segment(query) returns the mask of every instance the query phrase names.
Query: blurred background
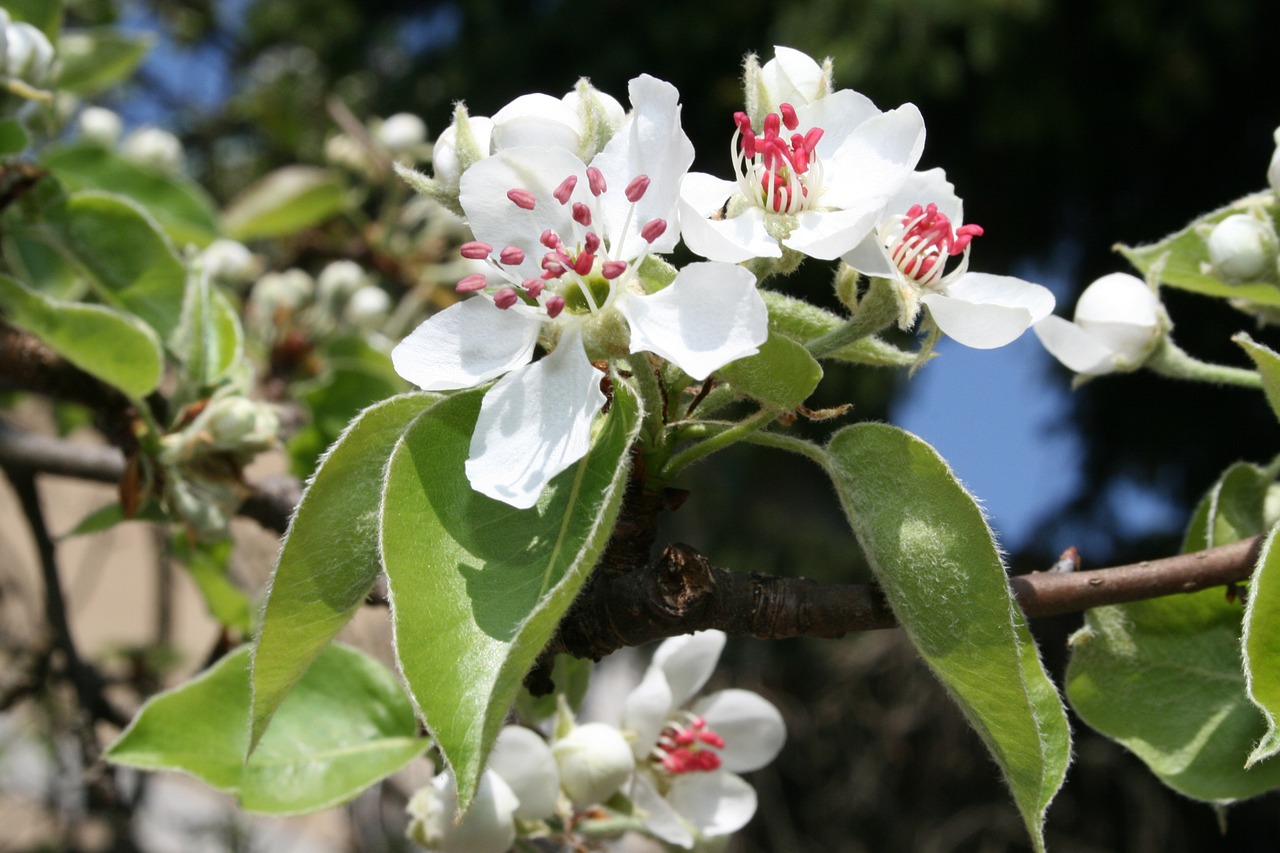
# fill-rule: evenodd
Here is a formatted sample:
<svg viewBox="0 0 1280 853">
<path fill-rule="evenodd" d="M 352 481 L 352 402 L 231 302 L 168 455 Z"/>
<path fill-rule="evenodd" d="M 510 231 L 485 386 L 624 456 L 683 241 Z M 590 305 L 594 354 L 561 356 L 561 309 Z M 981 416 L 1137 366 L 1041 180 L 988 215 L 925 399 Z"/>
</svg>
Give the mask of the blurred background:
<svg viewBox="0 0 1280 853">
<path fill-rule="evenodd" d="M 1111 246 L 1155 241 L 1200 214 L 1265 185 L 1280 103 L 1265 87 L 1273 80 L 1280 4 L 1228 0 L 1207 5 L 1153 0 L 804 0 L 693 5 L 671 0 L 538 0 L 528 3 L 325 0 L 66 0 L 69 27 L 108 24 L 156 34 L 155 46 L 133 83 L 105 102 L 133 126 L 156 124 L 182 137 L 189 173 L 224 203 L 275 166 L 324 162 L 325 141 L 336 133 L 333 99 L 361 119 L 407 111 L 423 118 L 432 137 L 447 127 L 455 101 L 484 116 L 526 91 L 564 93 L 582 76 L 625 102 L 627 80 L 644 71 L 678 86 L 699 169 L 726 177 L 732 112 L 740 107 L 741 60 L 751 50 L 768 60 L 776 43 L 834 59 L 837 86 L 862 91 L 884 110 L 909 100 L 921 107 L 929 134 L 921 168 L 943 167 L 965 201 L 965 220 L 986 228 L 970 259 L 975 270 L 1020 276 L 1051 287 L 1068 317 L 1080 290 L 1098 276 L 1127 268 Z M 1147 374 L 1116 376 L 1070 391 L 1068 377 L 1030 335 L 1005 349 L 979 352 L 949 344 L 909 382 L 901 372 L 833 368 L 814 407 L 852 402 L 856 419 L 888 419 L 929 439 L 985 505 L 1015 572 L 1044 569 L 1073 544 L 1089 569 L 1174 553 L 1191 506 L 1230 461 L 1267 462 L 1280 448 L 1275 425 L 1259 394 L 1184 386 Z M 731 849 L 738 851 L 1017 851 L 1029 849 L 1020 820 L 984 749 L 897 631 L 833 641 L 732 642 L 717 679 L 767 694 L 786 714 L 791 740 L 774 766 L 753 775 L 762 808 Z M 766 451 L 739 448 L 687 477 L 694 497 L 669 520 L 661 541 L 688 541 L 723 566 L 844 582 L 867 577 L 833 494 L 820 473 Z M 1135 758 L 1076 723 L 1076 761 L 1047 821 L 1053 851 L 1274 851 L 1280 832 L 1280 797 L 1272 795 L 1218 813 L 1166 791 Z M 1244 362 L 1229 336 L 1245 319 L 1217 302 L 1172 290 L 1166 298 L 1182 347 L 1207 361 Z M 1031 627 L 1059 684 L 1075 616 L 1038 621 Z M 380 812 L 372 827 L 334 830 L 353 849 L 398 849 L 400 828 Z M 828 270 L 809 263 L 785 285 L 832 306 Z M 260 849 L 234 839 L 208 849 Z M 258 544 L 259 559 L 269 570 L 270 546 Z M 1250 330 L 1274 348 L 1277 336 Z"/>
</svg>

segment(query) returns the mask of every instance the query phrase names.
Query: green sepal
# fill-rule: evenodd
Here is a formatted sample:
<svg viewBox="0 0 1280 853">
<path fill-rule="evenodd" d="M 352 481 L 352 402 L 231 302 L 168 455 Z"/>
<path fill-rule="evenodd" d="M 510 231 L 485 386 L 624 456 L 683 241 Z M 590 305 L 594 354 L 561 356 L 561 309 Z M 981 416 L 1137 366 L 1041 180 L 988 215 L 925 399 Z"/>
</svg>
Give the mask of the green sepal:
<svg viewBox="0 0 1280 853">
<path fill-rule="evenodd" d="M 464 469 L 482 398 L 480 390 L 453 395 L 425 412 L 403 436 L 388 466 L 382 505 L 382 553 L 392 607 L 397 659 L 426 725 L 458 780 L 459 806 L 464 810 L 474 795 L 489 752 L 524 678 L 593 568 L 612 532 L 628 475 L 628 453 L 641 425 L 636 397 L 625 383 L 617 382 L 609 413 L 596 420 L 594 440 L 587 455 L 551 480 L 534 508 L 519 510 L 472 490 Z"/>
</svg>

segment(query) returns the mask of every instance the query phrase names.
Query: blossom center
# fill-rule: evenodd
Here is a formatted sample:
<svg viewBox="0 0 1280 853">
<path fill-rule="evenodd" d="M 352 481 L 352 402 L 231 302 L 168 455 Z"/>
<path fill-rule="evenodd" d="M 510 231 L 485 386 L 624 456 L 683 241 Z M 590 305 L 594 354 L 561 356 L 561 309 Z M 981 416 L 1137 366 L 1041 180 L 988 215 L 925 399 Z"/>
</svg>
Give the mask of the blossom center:
<svg viewBox="0 0 1280 853">
<path fill-rule="evenodd" d="M 816 205 L 823 189 L 823 169 L 815 148 L 825 132 L 819 127 L 812 127 L 801 134 L 799 119 L 793 106 L 783 103 L 777 112 L 766 115 L 762 132 L 757 133 L 745 112 L 735 112 L 734 119 L 737 128 L 730 144 L 737 181 L 744 196 L 773 213 L 790 214 L 809 209 Z"/>
<path fill-rule="evenodd" d="M 461 247 L 463 257 L 486 261 L 501 280 L 496 284 L 482 272 L 461 279 L 455 287 L 458 293 L 486 292 L 498 307 L 505 310 L 521 304 L 554 320 L 563 313 L 590 315 L 606 309 L 616 293 L 613 283 L 644 260 L 648 247 L 666 231 L 667 222 L 659 217 L 639 225 L 634 218 L 636 204 L 643 198 L 651 182 L 647 175 L 636 176 L 623 191 L 630 205 L 621 229 L 609 232 L 596 225 L 601 216 L 600 198 L 609 190 L 603 174 L 596 167 L 587 167 L 585 187 L 580 187 L 578 177 L 571 174 L 558 184 L 552 195 L 554 202 L 569 210 L 571 223 L 558 230 L 544 229 L 535 241 L 543 248 L 537 276 L 523 278 L 515 268 L 525 264 L 527 254 L 517 246 L 507 246 L 499 251 L 487 243 L 472 240 Z M 539 204 L 535 194 L 518 186 L 506 192 L 506 198 L 518 209 L 533 213 Z M 621 256 L 624 239 L 634 226 L 647 247 L 638 257 L 625 261 Z"/>
<path fill-rule="evenodd" d="M 945 286 L 945 280 L 963 271 L 966 266 L 972 239 L 983 234 L 983 228 L 975 223 L 954 228 L 947 215 L 939 211 L 936 204 L 931 203 L 926 206 L 914 205 L 903 215 L 890 218 L 879 230 L 879 235 L 891 259 L 904 276 L 924 286 L 935 287 Z M 944 277 L 945 266 L 949 257 L 961 256 L 960 266 Z"/>
<path fill-rule="evenodd" d="M 673 720 L 663 729 L 652 755 L 653 761 L 666 771 L 674 775 L 698 772 L 710 772 L 721 768 L 722 759 L 718 751 L 725 747 L 724 738 L 709 728 L 705 719 L 692 714 L 686 721 Z"/>
</svg>

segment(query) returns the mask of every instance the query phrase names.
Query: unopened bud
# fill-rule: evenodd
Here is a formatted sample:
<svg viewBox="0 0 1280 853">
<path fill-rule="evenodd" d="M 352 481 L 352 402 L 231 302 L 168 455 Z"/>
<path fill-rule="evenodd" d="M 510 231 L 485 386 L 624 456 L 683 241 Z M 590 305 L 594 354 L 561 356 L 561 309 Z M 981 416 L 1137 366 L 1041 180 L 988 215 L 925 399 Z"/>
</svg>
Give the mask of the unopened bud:
<svg viewBox="0 0 1280 853">
<path fill-rule="evenodd" d="M 561 785 L 576 806 L 583 807 L 604 802 L 617 792 L 634 770 L 635 762 L 634 755 L 629 744 L 618 729 L 603 723 L 589 723 L 574 728 L 570 733 L 553 744 L 552 748 L 560 773 Z"/>
<path fill-rule="evenodd" d="M 493 771 L 484 771 L 471 804 L 458 822 L 453 822 L 457 806 L 456 784 L 452 772 L 440 774 L 413 796 L 407 806 L 410 822 L 406 832 L 410 840 L 430 850 L 440 853 L 506 853 L 515 842 L 516 834 L 513 814 L 518 806 L 518 800 L 507 784 Z"/>
<path fill-rule="evenodd" d="M 122 121 L 119 115 L 113 111 L 102 107 L 91 106 L 84 108 L 79 117 L 78 124 L 81 136 L 84 140 L 105 148 L 113 148 L 119 140 L 122 133 Z"/>
<path fill-rule="evenodd" d="M 143 127 L 134 131 L 125 138 L 121 146 L 121 155 L 135 164 L 152 171 L 167 174 L 177 174 L 182 168 L 184 155 L 181 143 L 175 135 L 161 129 L 152 127 Z"/>
<path fill-rule="evenodd" d="M 1209 271 L 1231 284 L 1260 281 L 1274 280 L 1276 276 L 1277 248 L 1275 235 L 1268 224 L 1249 214 L 1233 214 L 1215 225 L 1208 238 L 1206 247 L 1209 257 Z"/>
<path fill-rule="evenodd" d="M 54 52 L 52 45 L 42 31 L 27 22 L 7 23 L 4 30 L 5 47 L 4 58 L 4 70 L 8 77 L 17 79 L 36 87 L 44 86 L 53 64 Z"/>
<path fill-rule="evenodd" d="M 343 311 L 343 319 L 350 325 L 362 330 L 368 330 L 376 328 L 384 322 L 390 313 L 391 307 L 391 298 L 383 289 L 372 285 L 365 285 L 352 294 Z"/>
<path fill-rule="evenodd" d="M 376 140 L 392 154 L 408 154 L 424 143 L 426 138 L 426 125 L 418 116 L 408 113 L 399 113 L 389 117 L 383 121 L 376 131 Z"/>
</svg>

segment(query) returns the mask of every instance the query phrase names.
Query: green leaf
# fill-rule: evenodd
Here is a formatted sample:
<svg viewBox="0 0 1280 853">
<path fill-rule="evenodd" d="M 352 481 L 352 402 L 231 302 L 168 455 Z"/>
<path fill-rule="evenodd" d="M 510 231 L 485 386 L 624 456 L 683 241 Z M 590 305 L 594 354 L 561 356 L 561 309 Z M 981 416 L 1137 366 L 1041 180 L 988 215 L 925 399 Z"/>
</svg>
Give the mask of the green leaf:
<svg viewBox="0 0 1280 853">
<path fill-rule="evenodd" d="M 239 361 L 242 354 L 243 334 L 238 315 L 221 292 L 215 287 L 205 265 L 196 263 L 188 275 L 180 323 L 174 334 L 172 345 L 183 365 L 183 379 L 190 398 L 178 401 L 177 406 L 190 402 L 215 386 Z"/>
<path fill-rule="evenodd" d="M 738 391 L 772 408 L 791 410 L 801 405 L 817 386 L 823 375 L 822 368 L 804 347 L 782 334 L 771 332 L 757 354 L 731 362 L 716 372 L 718 377 L 728 382 Z"/>
<path fill-rule="evenodd" d="M 1269 348 L 1252 340 L 1246 333 L 1240 332 L 1233 336 L 1232 340 L 1241 346 L 1253 361 L 1262 378 L 1264 393 L 1274 413 L 1280 419 L 1280 354 Z"/>
<path fill-rule="evenodd" d="M 163 368 L 163 352 L 157 334 L 136 318 L 105 306 L 55 300 L 29 289 L 14 279 L 0 275 L 0 303 L 11 322 L 32 333 L 65 359 L 96 378 L 119 389 L 132 399 L 140 399 L 158 387 Z"/>
<path fill-rule="evenodd" d="M 144 169 L 103 147 L 90 144 L 76 144 L 58 148 L 47 156 L 44 164 L 62 183 L 68 191 L 95 190 L 113 193 L 133 200 L 155 218 L 169 238 L 180 246 L 190 243 L 203 247 L 220 235 L 214 203 L 202 187 L 180 175 L 166 175 Z"/>
<path fill-rule="evenodd" d="M 161 523 L 169 521 L 169 517 L 155 500 L 147 499 L 133 516 L 125 517 L 123 506 L 119 502 L 106 505 L 89 513 L 73 528 L 60 536 L 61 539 L 101 532 L 111 528 L 120 523 L 131 521 L 141 521 Z"/>
<path fill-rule="evenodd" d="M 473 796 L 489 750 L 527 672 L 552 635 L 609 539 L 628 475 L 627 454 L 641 424 L 634 397 L 622 382 L 616 384 L 610 413 L 598 421 L 596 438 L 587 456 L 553 479 L 535 507 L 521 511 L 473 491 L 463 469 L 483 394 L 476 391 L 454 395 L 427 411 L 402 438 L 388 466 L 382 513 L 382 549 L 392 605 L 398 662 L 427 726 L 457 777 L 462 808 Z"/>
<path fill-rule="evenodd" d="M 338 176 L 329 170 L 316 167 L 294 165 L 279 169 L 269 174 L 247 189 L 229 204 L 224 213 L 222 226 L 233 239 L 241 240 L 285 236 L 326 221 L 341 212 L 346 207 L 346 191 Z"/>
<path fill-rule="evenodd" d="M 347 801 L 378 780 L 402 768 L 426 748 L 426 741 L 415 736 L 417 727 L 411 704 L 389 669 L 353 648 L 332 644 L 320 656 L 280 708 L 273 727 L 246 762 L 245 755 L 249 739 L 250 649 L 243 646 L 191 681 L 151 698 L 104 755 L 112 763 L 150 770 L 171 770 L 187 773 L 220 790 L 235 794 L 246 811 L 282 815 L 314 811 Z"/>
<path fill-rule="evenodd" d="M 114 27 L 79 29 L 65 34 L 58 41 L 57 52 L 62 68 L 57 84 L 58 88 L 86 98 L 119 84 L 134 73 L 152 46 L 154 39 L 150 34 L 125 32 Z"/>
<path fill-rule="evenodd" d="M 1045 811 L 1062 783 L 1070 757 L 1070 734 L 1062 703 L 1044 671 L 1020 610 L 1013 601 L 999 553 L 979 507 L 961 486 L 944 461 L 928 444 L 901 429 L 883 424 L 862 423 L 840 430 L 831 441 L 829 470 L 851 524 L 893 610 L 925 661 L 944 683 L 1001 768 L 1037 850 L 1044 850 L 1042 827 Z"/>
<path fill-rule="evenodd" d="M 1280 753 L 1280 652 L 1280 549 L 1276 541 L 1280 528 L 1276 528 L 1267 536 L 1248 589 L 1242 641 L 1244 672 L 1249 697 L 1263 713 L 1267 726 L 1266 735 L 1257 743 L 1246 762 L 1247 769 Z"/>
<path fill-rule="evenodd" d="M 1244 769 L 1252 748 L 1267 731 L 1263 718 L 1246 694 L 1241 655 L 1242 606 L 1227 599 L 1222 589 L 1210 589 L 1192 594 L 1175 595 L 1132 604 L 1097 608 L 1086 612 L 1085 626 L 1071 638 L 1072 657 L 1067 672 L 1067 695 L 1075 711 L 1089 725 L 1125 746 L 1142 760 L 1162 782 L 1188 797 L 1223 804 L 1280 787 L 1280 760 L 1266 760 Z"/>
<path fill-rule="evenodd" d="M 1159 278 L 1162 283 L 1205 295 L 1228 299 L 1238 299 L 1266 306 L 1280 306 L 1280 288 L 1269 282 L 1228 284 L 1200 270 L 1209 260 L 1204 232 L 1214 224 L 1235 213 L 1245 212 L 1261 204 L 1269 204 L 1271 193 L 1261 196 L 1250 196 L 1199 218 L 1181 230 L 1155 243 L 1137 247 L 1131 247 L 1121 244 L 1116 247 L 1144 276 L 1160 264 Z"/>
<path fill-rule="evenodd" d="M 285 536 L 275 568 L 255 647 L 253 678 L 253 743 L 258 742 L 285 696 L 364 601 L 379 572 L 378 511 L 382 493 L 382 474 L 397 440 L 411 422 L 438 399 L 436 395 L 416 393 L 397 397 L 366 409 L 334 444 L 305 490 Z"/>
<path fill-rule="evenodd" d="M 5 260 L 19 277 L 29 283 L 33 289 L 51 297 L 78 301 L 88 290 L 88 282 L 46 237 L 31 230 L 25 231 L 12 227 L 12 220 L 5 222 L 3 247 Z"/>
<path fill-rule="evenodd" d="M 799 342 L 811 341 L 844 325 L 845 321 L 837 315 L 804 301 L 771 290 L 760 290 L 769 310 L 769 331 L 780 333 Z M 868 336 L 822 357 L 829 359 L 874 366 L 912 366 L 917 358 L 916 353 L 901 350 L 875 336 Z"/>
<path fill-rule="evenodd" d="M 0 120 L 0 156 L 7 157 L 22 153 L 27 147 L 29 143 L 28 134 L 20 122 L 12 118 Z"/>
<path fill-rule="evenodd" d="M 184 531 L 175 531 L 170 540 L 170 546 L 175 558 L 183 563 L 202 596 L 210 614 L 223 626 L 235 630 L 245 638 L 251 633 L 253 616 L 249 598 L 228 576 L 233 544 L 229 538 L 205 543 L 192 543 Z"/>
<path fill-rule="evenodd" d="M 86 191 L 70 195 L 60 209 L 51 212 L 49 221 L 67 251 L 89 276 L 103 299 L 140 317 L 167 340 L 178 325 L 184 296 L 186 273 L 170 242 L 159 230 L 155 222 L 133 202 L 116 195 Z"/>
<path fill-rule="evenodd" d="M 24 21 L 38 27 L 51 41 L 56 41 L 61 28 L 63 5 L 63 0 L 6 0 L 2 5 L 13 21 Z"/>
<path fill-rule="evenodd" d="M 1267 492 L 1274 479 L 1266 470 L 1255 465 L 1240 462 L 1232 464 L 1200 501 L 1185 534 L 1182 552 L 1188 553 L 1235 542 L 1260 534 L 1265 528 L 1265 508 Z"/>
</svg>

